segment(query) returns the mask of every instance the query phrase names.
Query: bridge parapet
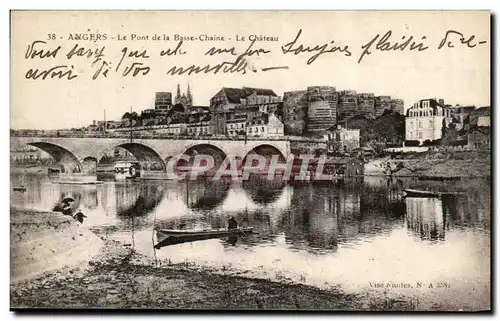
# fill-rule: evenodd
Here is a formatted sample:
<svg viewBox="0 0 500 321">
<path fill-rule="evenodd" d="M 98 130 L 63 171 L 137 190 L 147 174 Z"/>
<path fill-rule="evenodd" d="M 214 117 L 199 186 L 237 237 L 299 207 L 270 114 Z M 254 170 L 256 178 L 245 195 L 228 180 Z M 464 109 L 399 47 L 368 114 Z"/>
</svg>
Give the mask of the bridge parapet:
<svg viewBox="0 0 500 321">
<path fill-rule="evenodd" d="M 326 142 L 326 140 L 322 138 L 317 138 L 301 136 L 262 137 L 247 137 L 243 135 L 236 136 L 220 135 L 201 135 L 197 136 L 183 135 L 157 134 L 139 133 L 133 133 L 133 134 L 121 132 L 97 133 L 90 133 L 69 131 L 45 130 L 11 130 L 11 137 L 49 137 L 72 138 L 88 138 L 103 139 L 108 138 L 141 139 L 152 139 L 175 140 L 212 140 L 235 141 L 286 141 L 309 142 L 313 142 L 317 143 Z"/>
</svg>

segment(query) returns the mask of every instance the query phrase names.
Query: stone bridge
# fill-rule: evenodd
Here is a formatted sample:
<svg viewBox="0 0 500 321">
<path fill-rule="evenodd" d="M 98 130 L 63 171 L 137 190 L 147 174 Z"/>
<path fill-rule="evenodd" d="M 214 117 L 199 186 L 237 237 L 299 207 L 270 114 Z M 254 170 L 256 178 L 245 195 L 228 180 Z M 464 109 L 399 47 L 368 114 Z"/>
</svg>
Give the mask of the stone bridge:
<svg viewBox="0 0 500 321">
<path fill-rule="evenodd" d="M 251 152 L 271 154 L 277 154 L 287 158 L 296 147 L 303 151 L 305 146 L 309 147 L 308 152 L 313 153 L 318 149 L 323 149 L 327 145 L 320 140 L 297 137 L 267 138 L 230 139 L 226 137 L 185 137 L 181 139 L 177 138 L 134 136 L 135 137 L 103 135 L 76 135 L 66 136 L 11 133 L 11 146 L 29 145 L 37 147 L 51 155 L 55 161 L 69 169 L 70 173 L 89 175 L 84 164 L 89 161 L 98 163 L 104 155 L 118 147 L 122 148 L 130 152 L 139 162 L 154 162 L 161 165 L 162 171 L 166 171 L 166 163 L 169 158 L 184 154 L 204 154 L 217 153 L 224 157 L 229 155 L 238 157 L 242 159 Z"/>
</svg>

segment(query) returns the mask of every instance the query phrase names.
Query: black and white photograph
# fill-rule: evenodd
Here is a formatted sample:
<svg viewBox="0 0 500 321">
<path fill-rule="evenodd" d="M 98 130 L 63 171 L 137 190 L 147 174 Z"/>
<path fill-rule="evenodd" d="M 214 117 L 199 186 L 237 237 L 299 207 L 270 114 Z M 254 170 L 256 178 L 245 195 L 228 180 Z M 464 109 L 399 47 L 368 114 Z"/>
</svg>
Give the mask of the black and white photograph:
<svg viewBox="0 0 500 321">
<path fill-rule="evenodd" d="M 10 23 L 10 309 L 126 309 L 238 311 L 491 312 L 492 206 L 491 56 L 491 11 L 139 11 L 125 10 L 91 11 L 11 10 Z"/>
</svg>

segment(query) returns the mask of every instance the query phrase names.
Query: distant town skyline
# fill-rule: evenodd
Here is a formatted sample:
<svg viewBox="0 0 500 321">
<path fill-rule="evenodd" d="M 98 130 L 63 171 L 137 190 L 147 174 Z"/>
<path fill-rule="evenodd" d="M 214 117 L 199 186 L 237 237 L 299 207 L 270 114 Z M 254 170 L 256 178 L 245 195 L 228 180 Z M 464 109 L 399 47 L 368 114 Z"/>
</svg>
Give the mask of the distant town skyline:
<svg viewBox="0 0 500 321">
<path fill-rule="evenodd" d="M 202 99 L 196 94 L 196 87 L 193 87 L 192 82 L 172 84 L 171 88 L 163 87 L 151 91 L 149 96 L 145 93 L 138 98 L 135 106 L 131 104 L 128 106 L 124 105 L 121 109 L 116 106 L 106 108 L 105 105 L 102 109 L 101 113 L 95 113 L 90 121 L 83 121 L 69 127 L 60 126 L 52 127 L 36 127 L 36 123 L 31 127 L 15 127 L 15 123 L 11 122 L 11 129 L 58 129 L 75 128 L 87 126 L 95 120 L 100 121 L 104 120 L 105 112 L 107 121 L 120 120 L 123 114 L 131 111 L 139 113 L 146 109 L 155 109 L 155 92 L 168 92 L 172 93 L 172 103 L 174 104 L 178 84 L 182 95 L 186 92 L 189 84 L 194 106 L 209 106 L 211 98 L 223 87 L 237 88 L 246 87 L 271 89 L 282 99 L 285 92 L 301 90 L 314 86 L 324 86 L 335 87 L 337 91 L 344 90 L 353 90 L 359 93 L 372 93 L 376 96 L 390 96 L 393 98 L 404 99 L 405 112 L 416 102 L 423 99 L 434 98 L 440 98 L 444 99 L 445 103 L 453 106 L 457 104 L 468 106 L 474 106 L 478 107 L 489 106 L 489 102 L 482 104 L 471 101 L 465 102 L 438 95 L 428 95 L 409 100 L 392 94 L 388 91 L 384 92 L 378 92 L 366 90 L 362 91 L 352 88 L 342 88 L 333 84 L 311 84 L 304 87 L 290 89 L 282 91 L 278 91 L 272 87 L 254 86 L 244 84 L 240 86 L 222 85 L 215 90 L 212 95 L 206 93 Z"/>
</svg>

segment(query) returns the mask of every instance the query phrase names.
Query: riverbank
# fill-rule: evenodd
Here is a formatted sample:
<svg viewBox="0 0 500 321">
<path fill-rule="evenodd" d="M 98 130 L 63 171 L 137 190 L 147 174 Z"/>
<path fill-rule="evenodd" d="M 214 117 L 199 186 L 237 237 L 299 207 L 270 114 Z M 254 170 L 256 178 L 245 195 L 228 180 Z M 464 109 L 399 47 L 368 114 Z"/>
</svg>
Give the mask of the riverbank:
<svg viewBox="0 0 500 321">
<path fill-rule="evenodd" d="M 10 166 L 10 173 L 20 173 L 33 174 L 37 174 L 41 173 L 42 174 L 46 174 L 48 170 L 49 166 Z"/>
<path fill-rule="evenodd" d="M 111 257 L 92 260 L 85 268 L 63 269 L 48 273 L 29 281 L 11 285 L 11 309 L 34 308 L 113 308 L 170 309 L 261 310 L 316 310 L 369 311 L 414 310 L 419 308 L 411 300 L 402 298 L 371 297 L 366 294 L 348 294 L 338 290 L 321 290 L 310 286 L 273 282 L 266 280 L 245 278 L 232 275 L 220 275 L 179 265 L 173 265 L 166 267 L 157 267 L 132 263 L 137 256 L 132 250 L 108 241 L 107 254 L 113 253 Z"/>
<path fill-rule="evenodd" d="M 194 309 L 254 309 L 357 310 L 410 310 L 418 308 L 412 300 L 372 296 L 365 293 L 349 294 L 339 289 L 323 290 L 305 285 L 274 282 L 267 280 L 246 278 L 235 275 L 218 274 L 185 264 L 155 263 L 132 250 L 129 244 L 122 244 L 96 235 L 77 222 L 58 213 L 38 213 L 11 209 L 11 263 L 11 309 L 34 308 L 127 308 Z"/>
<path fill-rule="evenodd" d="M 386 168 L 389 163 L 393 177 L 416 177 L 443 178 L 462 177 L 466 178 L 479 177 L 491 177 L 491 153 L 484 151 L 463 151 L 461 152 L 431 152 L 417 153 L 399 154 L 389 157 L 375 159 L 365 164 L 365 175 L 378 176 L 383 176 L 388 174 Z"/>
</svg>

